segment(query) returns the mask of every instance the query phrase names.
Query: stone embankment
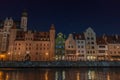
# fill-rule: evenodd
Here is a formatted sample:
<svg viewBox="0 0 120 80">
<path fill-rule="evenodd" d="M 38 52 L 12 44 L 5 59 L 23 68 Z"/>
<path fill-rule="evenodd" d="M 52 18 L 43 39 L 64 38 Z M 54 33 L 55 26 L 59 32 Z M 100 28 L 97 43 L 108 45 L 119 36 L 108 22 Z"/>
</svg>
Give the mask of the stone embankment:
<svg viewBox="0 0 120 80">
<path fill-rule="evenodd" d="M 35 68 L 33 67 L 47 68 L 54 67 L 55 68 L 59 67 L 57 68 L 73 67 L 97 67 L 95 68 L 100 67 L 118 67 L 119 69 L 120 65 L 120 61 L 77 61 L 79 62 L 71 61 L 50 61 L 52 62 L 49 61 L 45 62 L 47 61 L 42 61 L 36 62 L 38 61 L 34 61 L 30 62 L 32 61 L 19 62 L 21 61 L 17 62 L 19 61 L 16 61 L 12 62 L 0 62 L 0 68 L 33 68 L 31 67 Z"/>
</svg>

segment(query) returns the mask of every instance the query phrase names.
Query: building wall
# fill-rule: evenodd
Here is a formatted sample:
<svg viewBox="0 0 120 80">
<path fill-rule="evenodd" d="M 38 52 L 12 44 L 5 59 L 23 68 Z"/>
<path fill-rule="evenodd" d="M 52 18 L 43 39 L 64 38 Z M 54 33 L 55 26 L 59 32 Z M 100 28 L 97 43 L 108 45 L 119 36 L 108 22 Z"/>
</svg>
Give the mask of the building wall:
<svg viewBox="0 0 120 80">
<path fill-rule="evenodd" d="M 117 44 L 118 43 L 114 44 L 110 44 L 109 42 L 108 47 L 108 53 L 107 57 L 108 55 L 108 60 L 112 60 L 110 61 L 115 60 L 119 60 L 120 62 L 120 44 L 119 43 Z"/>
<path fill-rule="evenodd" d="M 86 48 L 86 59 L 89 60 L 96 60 L 97 59 L 96 46 L 96 34 L 93 30 L 93 29 L 89 27 L 84 34 L 85 34 Z"/>
<path fill-rule="evenodd" d="M 73 35 L 71 34 L 70 33 L 66 41 L 65 42 L 65 58 L 66 60 L 70 60 L 75 61 L 77 56 L 76 53 L 76 43 L 74 39 L 73 40 Z"/>
<path fill-rule="evenodd" d="M 78 57 L 77 56 L 77 60 L 86 60 L 86 53 L 85 40 L 76 40 L 76 53 Z"/>
<path fill-rule="evenodd" d="M 17 36 L 11 36 L 11 39 L 9 40 L 13 41 L 11 43 L 12 48 L 9 49 L 13 52 L 10 52 L 11 55 L 8 56 L 10 56 L 10 60 L 23 61 L 29 60 L 32 61 L 49 61 L 53 59 L 54 59 L 55 42 L 55 28 L 54 31 L 52 27 L 52 31 L 50 28 L 50 32 L 38 32 L 38 33 L 30 31 L 25 32 L 23 31 L 18 31 L 14 33 L 18 33 L 15 35 Z M 37 39 L 35 39 L 35 34 L 37 37 Z M 38 35 L 41 34 L 41 36 Z M 43 35 L 46 34 L 48 35 Z M 15 37 L 15 39 L 13 38 Z"/>
<path fill-rule="evenodd" d="M 58 33 L 57 36 L 55 43 L 55 47 L 56 45 L 55 50 L 55 54 L 56 60 L 64 60 L 65 52 L 65 39 L 62 33 Z"/>
<path fill-rule="evenodd" d="M 100 44 L 98 45 L 97 46 L 97 60 L 107 60 L 108 51 L 108 47 L 107 44 Z"/>
</svg>

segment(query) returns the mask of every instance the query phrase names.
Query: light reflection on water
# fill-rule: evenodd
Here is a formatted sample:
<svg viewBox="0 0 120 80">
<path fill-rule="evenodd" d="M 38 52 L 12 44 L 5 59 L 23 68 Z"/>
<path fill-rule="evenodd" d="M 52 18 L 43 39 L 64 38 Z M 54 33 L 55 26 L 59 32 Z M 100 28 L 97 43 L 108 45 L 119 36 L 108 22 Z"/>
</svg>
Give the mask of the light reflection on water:
<svg viewBox="0 0 120 80">
<path fill-rule="evenodd" d="M 59 68 L 61 69 L 57 68 L 36 68 L 38 69 L 30 68 L 28 69 L 26 68 L 22 69 L 0 69 L 0 80 L 120 80 L 120 68 L 115 69 L 111 68 L 103 68 L 105 69 L 101 68 L 90 69 L 86 68 Z"/>
</svg>

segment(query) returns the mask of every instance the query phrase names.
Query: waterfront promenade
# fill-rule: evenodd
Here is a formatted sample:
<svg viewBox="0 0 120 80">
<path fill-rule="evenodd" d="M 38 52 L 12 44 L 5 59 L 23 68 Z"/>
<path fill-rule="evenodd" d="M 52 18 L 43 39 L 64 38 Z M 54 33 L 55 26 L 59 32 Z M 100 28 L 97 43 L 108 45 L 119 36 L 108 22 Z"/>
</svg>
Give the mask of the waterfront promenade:
<svg viewBox="0 0 120 80">
<path fill-rule="evenodd" d="M 29 67 L 27 68 L 31 67 L 30 68 L 34 67 L 32 68 L 37 67 L 45 68 L 49 67 L 47 68 L 51 67 L 52 68 L 53 67 L 58 68 L 56 67 L 60 68 L 61 66 L 61 68 L 68 67 L 97 67 L 95 68 L 100 67 L 118 67 L 119 69 L 120 65 L 120 61 L 77 61 L 79 62 L 71 61 L 34 61 L 30 62 L 32 61 L 27 61 L 23 62 L 17 61 L 12 62 L 8 61 L 9 62 L 0 62 L 0 68 L 26 68 Z"/>
</svg>

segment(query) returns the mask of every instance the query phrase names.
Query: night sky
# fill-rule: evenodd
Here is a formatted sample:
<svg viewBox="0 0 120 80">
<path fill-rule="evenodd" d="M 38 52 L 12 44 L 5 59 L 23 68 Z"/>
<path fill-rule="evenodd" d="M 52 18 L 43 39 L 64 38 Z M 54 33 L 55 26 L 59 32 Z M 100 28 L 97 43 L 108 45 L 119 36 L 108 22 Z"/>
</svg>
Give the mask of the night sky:
<svg viewBox="0 0 120 80">
<path fill-rule="evenodd" d="M 45 1 L 39 0 L 1 0 L 0 3 L 0 19 L 4 19 L 7 17 L 13 17 L 14 20 L 20 20 L 21 14 L 21 12 L 25 9 L 27 10 L 28 14 L 28 29 L 43 31 L 45 31 L 49 30 L 51 24 L 53 23 L 55 24 L 56 32 L 62 32 L 66 34 L 74 32 L 80 33 L 85 31 L 88 27 L 92 27 L 97 34 L 98 35 L 105 33 L 106 34 L 120 34 L 120 1 L 118 0 L 71 0 L 63 0 L 65 1 L 59 0 L 43 0 Z"/>
</svg>

